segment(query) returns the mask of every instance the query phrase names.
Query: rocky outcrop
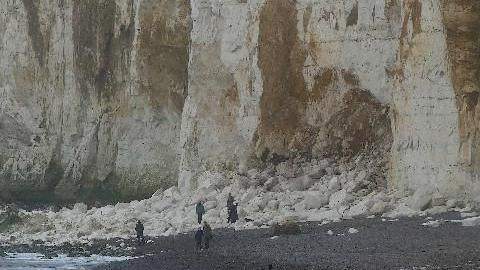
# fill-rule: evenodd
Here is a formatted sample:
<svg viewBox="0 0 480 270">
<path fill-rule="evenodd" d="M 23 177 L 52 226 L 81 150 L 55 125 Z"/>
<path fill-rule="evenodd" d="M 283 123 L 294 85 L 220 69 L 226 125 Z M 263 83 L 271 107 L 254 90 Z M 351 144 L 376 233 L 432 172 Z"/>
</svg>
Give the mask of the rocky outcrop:
<svg viewBox="0 0 480 270">
<path fill-rule="evenodd" d="M 103 197 L 123 200 L 144 196 L 177 183 L 181 191 L 196 189 L 215 179 L 225 179 L 229 171 L 245 174 L 252 168 L 267 169 L 287 161 L 332 158 L 341 163 L 373 151 L 390 162 L 375 174 L 385 179 L 386 186 L 408 195 L 423 188 L 445 198 L 465 198 L 479 201 L 477 133 L 479 53 L 478 34 L 480 7 L 474 0 L 343 0 L 339 1 L 315 0 L 200 0 L 178 1 L 160 0 L 44 1 L 15 0 L 0 7 L 0 61 L 3 71 L 0 75 L 1 104 L 0 123 L 0 183 L 5 197 L 53 198 L 75 200 Z"/>
</svg>

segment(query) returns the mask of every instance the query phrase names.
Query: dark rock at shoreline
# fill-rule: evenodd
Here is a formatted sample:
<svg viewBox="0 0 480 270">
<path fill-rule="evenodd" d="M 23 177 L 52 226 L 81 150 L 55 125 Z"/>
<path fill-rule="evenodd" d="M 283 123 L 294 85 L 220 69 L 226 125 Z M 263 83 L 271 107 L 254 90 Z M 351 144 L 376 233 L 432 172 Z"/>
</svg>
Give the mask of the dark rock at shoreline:
<svg viewBox="0 0 480 270">
<path fill-rule="evenodd" d="M 287 222 L 283 224 L 274 224 L 272 227 L 272 233 L 274 236 L 287 235 L 300 234 L 301 232 L 300 227 L 297 223 L 291 222 Z"/>
</svg>

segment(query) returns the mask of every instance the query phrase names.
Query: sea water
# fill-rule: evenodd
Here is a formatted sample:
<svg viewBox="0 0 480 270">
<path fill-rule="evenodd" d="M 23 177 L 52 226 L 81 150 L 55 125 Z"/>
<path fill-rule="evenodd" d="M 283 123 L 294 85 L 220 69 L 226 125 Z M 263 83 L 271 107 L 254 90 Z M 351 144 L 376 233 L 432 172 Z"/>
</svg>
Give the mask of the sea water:
<svg viewBox="0 0 480 270">
<path fill-rule="evenodd" d="M 58 257 L 50 258 L 46 258 L 44 255 L 35 253 L 7 253 L 6 257 L 0 257 L 0 270 L 34 270 L 53 269 L 91 269 L 96 266 L 107 263 L 117 261 L 122 261 L 132 259 L 131 257 L 114 257 L 94 255 L 87 257 L 68 257 L 65 255 L 59 255 Z"/>
</svg>

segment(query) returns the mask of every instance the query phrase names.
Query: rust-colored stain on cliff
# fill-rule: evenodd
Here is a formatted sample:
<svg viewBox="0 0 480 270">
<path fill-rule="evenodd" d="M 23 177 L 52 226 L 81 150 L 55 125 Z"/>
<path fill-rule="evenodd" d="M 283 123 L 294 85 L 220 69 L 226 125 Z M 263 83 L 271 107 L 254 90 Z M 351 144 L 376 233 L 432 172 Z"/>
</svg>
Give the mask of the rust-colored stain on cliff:
<svg viewBox="0 0 480 270">
<path fill-rule="evenodd" d="M 444 21 L 447 33 L 447 44 L 451 68 L 451 74 L 457 100 L 457 104 L 459 113 L 459 127 L 463 153 L 466 161 L 470 166 L 470 171 L 476 175 L 480 174 L 480 148 L 478 148 L 480 141 L 479 131 L 480 127 L 480 108 L 479 104 L 480 82 L 480 1 L 474 0 L 443 0 L 443 13 Z"/>
<path fill-rule="evenodd" d="M 263 93 L 260 103 L 260 120 L 256 135 L 257 155 L 265 159 L 269 156 L 282 155 L 287 156 L 292 153 L 311 155 L 313 145 L 321 145 L 323 153 L 342 156 L 353 156 L 365 147 L 380 140 L 375 132 L 380 126 L 383 131 L 381 136 L 391 138 L 390 123 L 384 107 L 372 96 L 366 97 L 366 91 L 360 89 L 360 81 L 354 71 L 343 69 L 323 68 L 315 75 L 312 89 L 307 90 L 303 74 L 304 63 L 309 51 L 322 50 L 312 46 L 308 40 L 303 43 L 297 36 L 297 12 L 294 0 L 277 1 L 267 0 L 261 12 L 260 19 L 259 50 L 259 63 L 263 79 Z M 304 31 L 308 32 L 312 9 L 307 6 L 302 20 Z M 358 3 L 351 11 L 350 24 L 357 24 Z M 349 144 L 349 148 L 344 151 L 342 145 Z M 320 107 L 322 112 L 314 115 Z M 349 93 L 342 99 L 344 92 Z M 344 91 L 345 85 L 350 91 Z M 309 115 L 307 120 L 307 110 Z"/>
<path fill-rule="evenodd" d="M 422 4 L 420 0 L 404 0 L 403 3 L 403 14 L 401 30 L 400 35 L 400 41 L 397 57 L 397 62 L 396 67 L 392 70 L 388 72 L 391 76 L 395 78 L 399 81 L 403 81 L 404 77 L 404 73 L 403 68 L 404 64 L 412 54 L 412 46 L 410 46 L 409 42 L 414 39 L 416 35 L 422 32 L 421 22 L 422 16 Z M 396 9 L 392 6 L 388 8 L 392 11 Z M 413 27 L 411 32 L 409 28 L 410 24 Z M 399 4 L 396 2 L 391 2 L 391 4 Z M 391 13 L 390 16 L 394 16 Z"/>
<path fill-rule="evenodd" d="M 326 131 L 329 142 L 328 151 L 332 154 L 342 156 L 354 156 L 369 146 L 380 148 L 387 146 L 391 146 L 393 139 L 389 115 L 388 114 L 389 107 L 382 104 L 367 91 L 353 88 L 344 95 L 342 105 L 340 109 L 336 114 L 332 116 L 327 125 Z"/>
<path fill-rule="evenodd" d="M 303 64 L 305 60 L 305 53 L 297 37 L 297 18 L 296 1 L 292 0 L 279 1 L 275 0 L 267 0 L 260 14 L 259 53 L 259 65 L 262 71 L 263 81 L 263 93 L 260 103 L 260 121 L 258 129 L 259 138 L 263 139 L 264 146 L 275 153 L 286 154 L 288 143 L 294 135 L 297 129 L 303 125 L 303 104 L 307 97 L 305 90 L 305 85 L 302 73 Z"/>
<path fill-rule="evenodd" d="M 40 24 L 38 12 L 38 6 L 40 3 L 36 1 L 26 0 L 21 0 L 27 13 L 28 25 L 28 31 L 34 52 L 37 59 L 41 67 L 44 65 L 45 58 L 45 54 L 48 49 L 48 40 L 49 32 L 45 36 L 42 32 L 40 28 Z"/>
<path fill-rule="evenodd" d="M 318 127 L 309 126 L 305 118 L 306 110 L 310 103 L 319 101 L 325 98 L 329 91 L 338 79 L 336 72 L 332 69 L 325 69 L 315 76 L 312 92 L 307 91 L 303 75 L 304 63 L 309 49 L 316 50 L 312 44 L 305 44 L 298 38 L 296 1 L 292 0 L 281 1 L 267 0 L 261 12 L 260 21 L 259 48 L 259 65 L 262 71 L 263 83 L 263 93 L 260 103 L 260 119 L 257 134 L 259 142 L 257 151 L 265 157 L 265 153 L 288 156 L 291 152 L 304 153 L 309 153 L 318 133 Z M 311 7 L 307 7 L 303 19 L 303 29 L 307 32 L 312 10 Z"/>
<path fill-rule="evenodd" d="M 389 23 L 395 23 L 401 20 L 401 7 L 400 0 L 385 0 L 385 3 L 384 14 Z"/>
<path fill-rule="evenodd" d="M 185 1 L 157 0 L 155 1 L 144 1 L 140 6 L 140 12 L 139 53 L 139 62 L 138 73 L 140 77 L 141 91 L 148 96 L 151 104 L 156 107 L 168 107 L 168 111 L 175 111 L 181 114 L 186 93 L 185 93 L 187 77 L 188 57 L 189 35 L 188 17 L 190 13 L 190 5 Z"/>
</svg>

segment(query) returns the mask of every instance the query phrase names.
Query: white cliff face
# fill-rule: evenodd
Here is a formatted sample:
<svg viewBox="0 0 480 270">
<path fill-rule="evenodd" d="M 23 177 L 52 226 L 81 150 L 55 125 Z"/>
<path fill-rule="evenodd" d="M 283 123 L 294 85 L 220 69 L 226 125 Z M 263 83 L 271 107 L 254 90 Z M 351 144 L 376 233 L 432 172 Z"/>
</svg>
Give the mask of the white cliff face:
<svg viewBox="0 0 480 270">
<path fill-rule="evenodd" d="M 173 185 L 177 179 L 178 159 L 178 141 L 187 70 L 189 5 L 168 1 L 7 1 L 0 7 L 2 72 L 0 76 L 1 128 L 0 181 L 4 197 L 24 199 L 51 199 L 55 198 L 67 200 L 125 199 L 146 196 L 156 189 Z"/>
<path fill-rule="evenodd" d="M 390 125 L 381 102 L 389 104 L 394 81 L 387 76 L 388 67 L 395 64 L 395 49 L 398 45 L 396 34 L 399 28 L 386 17 L 384 1 L 371 1 L 367 4 L 354 1 L 297 1 L 192 1 L 192 17 L 193 25 L 189 69 L 189 90 L 182 123 L 183 147 L 179 186 L 187 188 L 196 184 L 195 179 L 205 170 L 243 169 L 259 162 L 267 162 L 303 153 L 317 155 L 339 146 L 348 150 L 350 144 L 357 144 L 360 149 L 369 138 L 360 138 L 358 142 L 342 140 L 342 132 L 352 132 L 346 136 L 365 135 L 370 132 L 361 132 L 364 128 L 346 124 L 350 129 L 336 131 L 332 119 L 343 118 L 347 111 L 344 98 L 354 102 L 369 103 L 378 112 L 372 112 L 373 118 L 379 118 L 384 130 L 379 131 L 380 136 L 389 137 Z M 360 113 L 357 117 L 367 122 L 372 119 Z M 328 137 L 337 132 L 337 137 L 335 141 L 329 141 Z M 360 111 L 354 103 L 351 113 Z M 371 14 L 376 9 L 378 14 Z"/>
<path fill-rule="evenodd" d="M 263 1 L 205 1 L 195 0 L 191 2 L 193 25 L 192 29 L 189 67 L 188 94 L 183 113 L 181 139 L 182 151 L 179 185 L 182 190 L 189 189 L 197 184 L 191 179 L 196 179 L 202 171 L 210 170 L 215 171 L 236 170 L 250 153 L 250 145 L 253 140 L 254 134 L 258 124 L 258 110 L 262 89 L 262 82 L 261 73 L 257 65 L 258 59 L 258 21 L 259 11 Z"/>
<path fill-rule="evenodd" d="M 454 4 L 436 0 L 428 1 L 403 0 L 333 1 L 298 0 L 292 1 L 192 1 L 193 32 L 189 69 L 189 97 L 185 107 L 182 133 L 189 147 L 182 150 L 180 187 L 195 186 L 197 177 L 205 170 L 218 171 L 231 168 L 243 170 L 244 164 L 267 163 L 297 155 L 320 156 L 330 152 L 338 157 L 354 155 L 369 145 L 384 149 L 391 160 L 387 176 L 389 186 L 407 194 L 421 188 L 450 197 L 463 197 L 476 185 L 468 171 L 475 171 L 471 156 L 476 127 L 465 128 L 462 118 L 473 119 L 472 114 L 462 113 L 458 87 L 458 67 L 453 60 L 462 58 L 457 52 L 463 49 L 474 55 L 478 54 L 478 46 L 460 47 L 454 40 L 458 38 L 476 40 L 470 34 L 475 25 L 468 19 L 463 19 L 463 28 L 453 21 L 461 17 L 462 9 L 470 19 L 478 12 L 478 5 L 469 0 Z M 478 84 L 470 83 L 465 91 L 478 93 Z M 465 129 L 469 130 L 469 143 L 463 142 Z M 233 103 L 229 97 L 236 95 L 240 98 Z M 470 63 L 471 69 L 479 68 L 475 63 Z M 367 108 L 367 112 L 363 114 L 361 108 Z"/>
<path fill-rule="evenodd" d="M 461 196 L 465 191 L 466 176 L 462 166 L 459 127 L 459 117 L 449 61 L 446 34 L 443 19 L 441 1 L 402 1 L 402 27 L 400 35 L 400 45 L 397 51 L 397 61 L 395 69 L 395 85 L 392 92 L 394 113 L 393 119 L 394 137 L 394 143 L 392 149 L 392 174 L 394 183 L 407 190 L 416 190 L 420 188 L 428 187 L 433 191 L 454 196 Z"/>
<path fill-rule="evenodd" d="M 22 197 L 25 191 L 44 196 L 52 194 L 64 199 L 80 199 L 104 196 L 126 199 L 145 196 L 176 183 L 183 192 L 206 186 L 211 179 L 221 179 L 235 172 L 245 173 L 254 167 L 269 168 L 284 161 L 329 157 L 344 163 L 365 152 L 373 152 L 391 161 L 375 174 L 383 176 L 388 186 L 406 195 L 418 190 L 444 197 L 478 200 L 480 161 L 478 129 L 480 52 L 478 26 L 480 7 L 479 1 L 409 0 L 278 0 L 104 1 L 10 1 L 0 7 L 0 66 L 0 101 L 2 105 L 0 115 L 0 184 L 7 195 Z"/>
</svg>

